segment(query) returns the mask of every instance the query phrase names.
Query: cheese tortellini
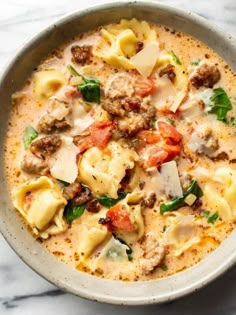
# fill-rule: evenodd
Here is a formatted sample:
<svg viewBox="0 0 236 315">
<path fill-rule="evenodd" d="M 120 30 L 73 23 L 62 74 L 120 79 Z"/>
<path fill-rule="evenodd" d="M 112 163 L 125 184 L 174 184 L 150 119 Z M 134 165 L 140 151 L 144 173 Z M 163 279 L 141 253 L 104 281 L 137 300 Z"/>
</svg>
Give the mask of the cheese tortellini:
<svg viewBox="0 0 236 315">
<path fill-rule="evenodd" d="M 213 178 L 213 181 L 207 183 L 204 189 L 204 193 L 203 200 L 206 205 L 209 205 L 209 208 L 213 210 L 214 212 L 218 212 L 219 216 L 224 220 L 236 220 L 236 171 L 235 171 L 228 167 L 222 167 L 217 169 Z"/>
<path fill-rule="evenodd" d="M 155 31 L 151 29 L 148 23 L 144 21 L 141 22 L 135 19 L 129 20 L 123 20 L 118 24 L 109 26 L 105 29 L 104 27 L 101 31 L 102 38 L 95 48 L 94 52 L 95 56 L 96 56 L 115 66 L 124 68 L 128 70 L 136 67 L 129 59 L 136 54 L 137 41 L 143 41 L 145 46 L 146 43 L 154 43 L 154 41 L 157 46 L 157 36 Z"/>
<path fill-rule="evenodd" d="M 93 147 L 86 151 L 81 159 L 79 163 L 79 178 L 83 184 L 90 186 L 95 195 L 103 196 L 106 195 L 112 198 L 118 198 L 117 191 L 118 191 L 120 182 L 125 175 L 126 170 L 134 167 L 136 161 L 138 160 L 138 156 L 136 152 L 132 150 L 127 148 L 123 148 L 118 142 L 111 141 L 105 150 L 101 150 L 97 147 Z"/>
<path fill-rule="evenodd" d="M 29 224 L 33 229 L 34 233 L 42 237 L 42 238 L 46 238 L 50 235 L 56 234 L 66 231 L 67 225 L 63 218 L 63 214 L 64 208 L 67 202 L 63 197 L 61 192 L 59 188 L 52 180 L 45 176 L 42 176 L 36 180 L 25 183 L 18 187 L 14 194 L 13 198 L 13 202 L 15 207 L 23 216 Z"/>
<path fill-rule="evenodd" d="M 176 212 L 168 217 L 166 224 L 167 228 L 165 236 L 165 240 L 166 244 L 173 246 L 174 250 L 174 255 L 177 257 L 190 248 L 195 245 L 199 243 L 201 239 L 198 232 L 198 227 L 194 220 L 195 220 L 194 215 L 184 215 L 180 213 Z"/>
<path fill-rule="evenodd" d="M 64 76 L 60 71 L 51 69 L 49 69 L 45 70 L 39 71 L 34 74 L 34 91 L 36 98 L 40 101 L 46 100 L 47 99 L 56 94 L 56 93 L 66 82 L 66 80 Z"/>
</svg>

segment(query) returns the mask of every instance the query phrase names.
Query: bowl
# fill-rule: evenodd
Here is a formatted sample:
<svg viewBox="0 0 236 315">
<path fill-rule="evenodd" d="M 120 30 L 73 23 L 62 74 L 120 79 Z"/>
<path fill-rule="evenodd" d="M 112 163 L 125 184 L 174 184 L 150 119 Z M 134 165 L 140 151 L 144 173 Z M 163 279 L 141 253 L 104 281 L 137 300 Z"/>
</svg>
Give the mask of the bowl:
<svg viewBox="0 0 236 315">
<path fill-rule="evenodd" d="M 101 279 L 75 270 L 59 261 L 45 250 L 32 236 L 22 223 L 12 205 L 7 187 L 3 161 L 4 147 L 2 144 L 1 151 L 0 180 L 1 184 L 0 199 L 0 229 L 6 240 L 24 262 L 40 275 L 60 288 L 81 297 L 97 301 L 115 304 L 140 305 L 166 302 L 188 294 L 202 287 L 223 273 L 235 263 L 236 257 L 236 232 L 232 233 L 216 250 L 195 266 L 167 278 L 145 282 L 124 282 Z M 102 25 L 112 22 L 117 22 L 122 18 L 129 19 L 133 17 L 146 20 L 182 31 L 189 34 L 205 43 L 219 54 L 236 71 L 236 44 L 235 40 L 211 24 L 206 20 L 194 14 L 187 12 L 155 2 L 129 1 L 120 1 L 96 6 L 67 15 L 54 23 L 30 40 L 16 55 L 3 72 L 0 79 L 0 141 L 3 145 L 11 107 L 11 95 L 22 87 L 23 83 L 43 57 L 74 36 Z"/>
</svg>

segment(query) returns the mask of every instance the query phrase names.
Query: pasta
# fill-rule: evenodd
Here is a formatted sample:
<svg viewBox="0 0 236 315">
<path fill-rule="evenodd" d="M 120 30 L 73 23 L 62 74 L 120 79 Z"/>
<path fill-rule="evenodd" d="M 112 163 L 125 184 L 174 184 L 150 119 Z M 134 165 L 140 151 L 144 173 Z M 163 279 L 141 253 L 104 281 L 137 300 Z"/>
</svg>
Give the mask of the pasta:
<svg viewBox="0 0 236 315">
<path fill-rule="evenodd" d="M 185 34 L 144 21 L 123 19 L 119 22 L 102 26 L 90 32 L 77 36 L 41 61 L 20 91 L 13 94 L 13 103 L 5 147 L 5 163 L 9 189 L 14 205 L 33 236 L 40 241 L 43 247 L 63 262 L 82 272 L 107 279 L 129 281 L 142 281 L 163 278 L 188 268 L 205 258 L 226 238 L 235 227 L 236 219 L 236 173 L 235 159 L 236 132 L 235 113 L 236 85 L 235 74 L 220 57 L 202 43 Z"/>
</svg>

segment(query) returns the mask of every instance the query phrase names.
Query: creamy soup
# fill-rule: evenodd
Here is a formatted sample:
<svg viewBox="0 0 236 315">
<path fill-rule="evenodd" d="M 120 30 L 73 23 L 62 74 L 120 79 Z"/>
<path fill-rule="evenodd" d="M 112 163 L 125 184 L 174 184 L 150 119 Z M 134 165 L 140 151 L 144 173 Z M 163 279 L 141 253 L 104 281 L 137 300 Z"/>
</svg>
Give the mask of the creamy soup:
<svg viewBox="0 0 236 315">
<path fill-rule="evenodd" d="M 104 278 L 128 281 L 148 280 L 169 276 L 196 264 L 219 246 L 235 227 L 236 209 L 236 153 L 235 120 L 236 78 L 229 66 L 214 52 L 200 42 L 185 34 L 160 26 L 133 19 L 105 26 L 77 37 L 45 58 L 34 71 L 22 89 L 12 96 L 12 109 L 7 136 L 5 162 L 9 186 L 14 206 L 34 237 L 40 241 L 43 247 L 63 262 L 78 270 Z"/>
</svg>

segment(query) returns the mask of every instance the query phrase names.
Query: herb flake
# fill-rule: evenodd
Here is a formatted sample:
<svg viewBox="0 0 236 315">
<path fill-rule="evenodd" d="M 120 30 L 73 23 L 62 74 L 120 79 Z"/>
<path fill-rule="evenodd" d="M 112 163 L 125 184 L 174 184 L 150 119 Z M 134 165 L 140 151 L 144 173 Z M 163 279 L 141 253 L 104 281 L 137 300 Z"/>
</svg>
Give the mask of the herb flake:
<svg viewBox="0 0 236 315">
<path fill-rule="evenodd" d="M 114 234 L 112 234 L 115 239 L 116 239 L 122 244 L 126 245 L 128 248 L 126 249 L 126 253 L 129 261 L 133 261 L 133 259 L 132 255 L 133 251 L 131 247 L 122 239 L 118 237 Z"/>
<path fill-rule="evenodd" d="M 172 49 L 171 51 L 171 55 L 175 63 L 179 65 L 182 65 L 182 63 L 179 58 Z"/>
</svg>

